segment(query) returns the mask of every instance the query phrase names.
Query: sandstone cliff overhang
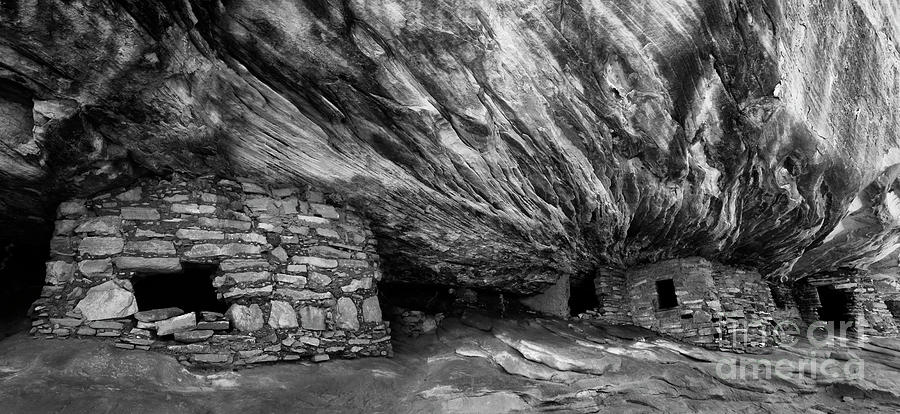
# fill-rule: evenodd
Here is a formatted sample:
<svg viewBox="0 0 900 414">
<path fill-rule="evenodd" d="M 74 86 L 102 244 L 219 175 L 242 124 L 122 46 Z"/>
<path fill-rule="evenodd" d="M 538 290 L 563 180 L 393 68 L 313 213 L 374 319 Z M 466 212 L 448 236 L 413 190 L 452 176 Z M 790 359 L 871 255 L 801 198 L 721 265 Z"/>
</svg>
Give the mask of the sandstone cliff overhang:
<svg viewBox="0 0 900 414">
<path fill-rule="evenodd" d="M 826 239 L 864 188 L 900 161 L 898 137 L 897 11 L 883 3 L 855 0 L 829 6 L 800 1 L 671 1 L 648 4 L 640 0 L 581 2 L 383 1 L 271 3 L 252 1 L 206 2 L 2 2 L 0 17 L 0 108 L 3 144 L 0 148 L 0 208 L 7 241 L 46 240 L 55 204 L 66 197 L 90 195 L 142 175 L 176 171 L 260 177 L 278 183 L 308 182 L 341 193 L 371 219 L 390 278 L 535 293 L 565 274 L 591 273 L 599 265 L 625 266 L 673 257 L 697 256 L 758 268 L 765 277 L 787 276 L 797 260 Z M 817 260 L 795 277 L 882 253 L 894 226 L 883 228 L 883 242 Z"/>
</svg>

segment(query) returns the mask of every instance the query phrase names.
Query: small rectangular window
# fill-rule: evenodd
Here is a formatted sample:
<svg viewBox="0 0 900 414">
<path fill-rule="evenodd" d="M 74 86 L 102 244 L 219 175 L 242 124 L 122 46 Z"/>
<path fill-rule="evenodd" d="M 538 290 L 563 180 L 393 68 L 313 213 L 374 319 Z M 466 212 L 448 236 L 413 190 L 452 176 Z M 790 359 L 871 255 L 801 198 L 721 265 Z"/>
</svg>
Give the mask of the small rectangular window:
<svg viewBox="0 0 900 414">
<path fill-rule="evenodd" d="M 677 298 L 675 292 L 675 288 L 673 279 L 656 280 L 656 287 L 658 299 L 658 305 L 659 309 L 670 309 L 678 306 Z"/>
</svg>

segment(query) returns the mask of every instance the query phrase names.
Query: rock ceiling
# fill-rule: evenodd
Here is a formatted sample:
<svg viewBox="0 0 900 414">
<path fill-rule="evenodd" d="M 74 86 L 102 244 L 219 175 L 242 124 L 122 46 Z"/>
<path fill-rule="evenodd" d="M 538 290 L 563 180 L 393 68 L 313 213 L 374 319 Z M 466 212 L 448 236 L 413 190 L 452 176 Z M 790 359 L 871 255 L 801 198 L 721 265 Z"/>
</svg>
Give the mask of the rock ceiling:
<svg viewBox="0 0 900 414">
<path fill-rule="evenodd" d="M 678 1 L 610 0 L 546 2 L 370 0 L 279 2 L 238 1 L 98 2 L 46 0 L 0 2 L 0 211 L 8 240 L 36 241 L 59 200 L 120 185 L 139 175 L 178 172 L 253 176 L 277 183 L 308 182 L 331 189 L 369 216 L 381 243 L 382 255 L 396 280 L 430 281 L 530 293 L 565 274 L 694 254 L 758 269 L 771 277 L 803 275 L 828 268 L 865 265 L 883 257 L 897 241 L 898 93 L 900 10 L 889 1 L 846 0 L 826 5 L 800 1 Z"/>
</svg>

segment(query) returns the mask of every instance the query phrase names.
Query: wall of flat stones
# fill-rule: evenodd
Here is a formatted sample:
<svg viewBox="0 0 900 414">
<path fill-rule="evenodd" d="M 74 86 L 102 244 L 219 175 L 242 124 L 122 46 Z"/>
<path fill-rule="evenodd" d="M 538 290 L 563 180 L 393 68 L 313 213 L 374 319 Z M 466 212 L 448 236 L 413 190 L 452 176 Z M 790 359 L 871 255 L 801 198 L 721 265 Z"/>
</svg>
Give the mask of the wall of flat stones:
<svg viewBox="0 0 900 414">
<path fill-rule="evenodd" d="M 892 335 L 898 334 L 898 327 L 895 319 L 873 279 L 866 271 L 858 270 L 844 270 L 813 275 L 798 282 L 794 288 L 795 295 L 805 322 L 810 323 L 820 320 L 819 309 L 830 305 L 822 302 L 818 295 L 817 286 L 830 286 L 839 291 L 847 293 L 851 299 L 848 318 L 855 325 L 857 333 Z"/>
<path fill-rule="evenodd" d="M 799 328 L 803 328 L 804 324 L 802 318 L 800 309 L 795 300 L 791 286 L 781 283 L 769 284 L 770 291 L 772 295 L 775 307 L 773 311 L 774 320 L 778 323 L 790 323 Z"/>
<path fill-rule="evenodd" d="M 613 323 L 630 323 L 668 335 L 684 341 L 710 348 L 740 352 L 753 348 L 774 344 L 774 303 L 768 286 L 757 272 L 734 268 L 695 257 L 669 260 L 629 269 L 623 272 L 604 272 L 598 275 L 596 283 L 600 304 L 599 319 Z M 672 279 L 675 286 L 678 307 L 660 310 L 656 288 L 656 280 Z"/>
<path fill-rule="evenodd" d="M 627 305 L 626 294 L 626 290 L 627 286 L 626 281 L 625 271 L 620 269 L 603 268 L 599 270 L 594 281 L 598 301 L 597 318 L 611 324 L 631 324 L 632 320 L 629 306 Z"/>
<path fill-rule="evenodd" d="M 382 320 L 376 285 L 381 276 L 373 237 L 365 222 L 350 208 L 343 209 L 327 204 L 323 194 L 312 189 L 270 188 L 248 181 L 239 182 L 211 177 L 184 179 L 177 177 L 167 180 L 147 180 L 123 191 L 60 204 L 47 272 L 46 286 L 33 308 L 33 333 L 42 337 L 67 338 L 87 336 L 113 338 L 121 348 L 156 349 L 177 354 L 186 363 L 240 364 L 294 359 L 390 355 L 389 329 Z M 153 333 L 157 326 L 135 321 L 131 305 L 102 320 L 91 320 L 90 295 L 114 292 L 127 302 L 133 276 L 181 272 L 183 263 L 217 263 L 213 283 L 220 301 L 230 308 L 226 315 L 197 315 L 195 325 L 174 328 L 188 331 L 219 326 L 212 336 L 203 339 L 191 338 L 184 344 L 162 339 Z"/>
</svg>

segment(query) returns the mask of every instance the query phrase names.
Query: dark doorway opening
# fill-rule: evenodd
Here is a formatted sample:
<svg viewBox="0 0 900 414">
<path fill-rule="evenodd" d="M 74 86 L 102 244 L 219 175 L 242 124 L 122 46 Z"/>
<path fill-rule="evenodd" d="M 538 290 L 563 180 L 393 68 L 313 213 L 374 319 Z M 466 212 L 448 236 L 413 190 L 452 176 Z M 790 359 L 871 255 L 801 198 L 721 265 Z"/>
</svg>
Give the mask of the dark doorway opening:
<svg viewBox="0 0 900 414">
<path fill-rule="evenodd" d="M 0 290 L 0 339 L 30 328 L 30 322 L 27 316 L 28 311 L 35 300 L 39 298 L 44 283 L 45 271 L 45 266 L 50 248 L 50 235 L 41 228 L 34 227 L 33 234 L 45 241 L 40 243 L 29 240 L 24 243 L 0 240 L 0 277 L 4 282 L 4 288 Z"/>
<path fill-rule="evenodd" d="M 662 280 L 656 280 L 656 286 L 658 305 L 659 309 L 670 309 L 678 306 L 677 298 L 673 279 L 664 279 Z"/>
<path fill-rule="evenodd" d="M 594 278 L 592 276 L 579 279 L 573 278 L 570 284 L 570 293 L 568 303 L 571 316 L 576 316 L 588 310 L 597 310 L 600 305 L 596 290 Z"/>
<path fill-rule="evenodd" d="M 819 297 L 820 305 L 818 310 L 819 320 L 829 322 L 852 321 L 850 309 L 853 302 L 851 294 L 849 292 L 836 289 L 831 286 L 817 286 L 817 292 Z"/>
<path fill-rule="evenodd" d="M 889 312 L 891 313 L 895 320 L 900 320 L 900 300 L 884 300 L 885 304 Z"/>
<path fill-rule="evenodd" d="M 183 263 L 183 269 L 182 273 L 140 275 L 132 278 L 133 287 L 139 310 L 143 311 L 148 310 L 171 307 L 176 307 L 188 312 L 206 311 L 221 312 L 226 311 L 225 304 L 219 301 L 216 296 L 216 291 L 212 284 L 213 278 L 218 266 L 217 264 L 203 264 Z"/>
</svg>

